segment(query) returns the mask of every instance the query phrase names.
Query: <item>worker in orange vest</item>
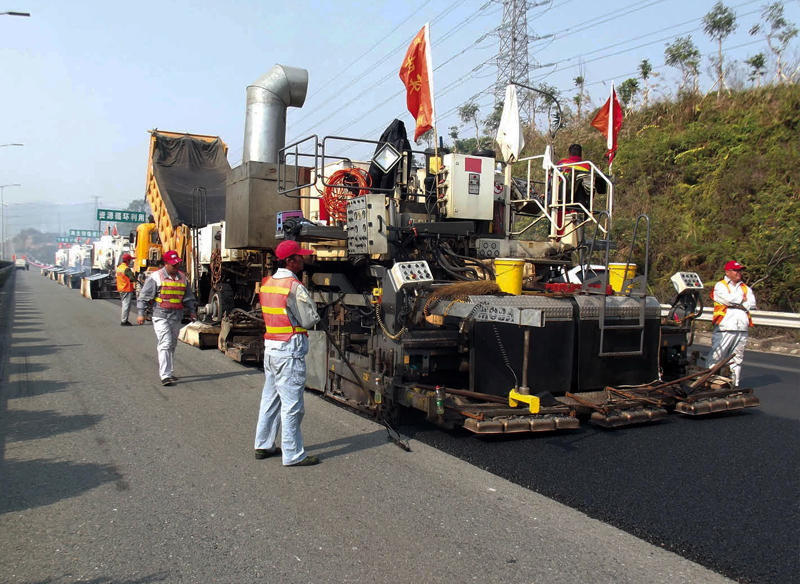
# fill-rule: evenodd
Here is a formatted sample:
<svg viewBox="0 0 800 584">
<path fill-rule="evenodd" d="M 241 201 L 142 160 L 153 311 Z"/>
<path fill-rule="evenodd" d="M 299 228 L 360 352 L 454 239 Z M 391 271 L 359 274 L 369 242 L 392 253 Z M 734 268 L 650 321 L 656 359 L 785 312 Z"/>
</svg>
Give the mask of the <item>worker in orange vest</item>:
<svg viewBox="0 0 800 584">
<path fill-rule="evenodd" d="M 169 386 L 179 379 L 174 375 L 173 364 L 175 351 L 185 309 L 191 322 L 196 320 L 196 300 L 185 273 L 179 270 L 180 258 L 176 251 L 168 250 L 162 256 L 164 267 L 151 273 L 145 282 L 137 300 L 138 314 L 137 323 L 143 326 L 148 307 L 152 306 L 152 324 L 157 337 L 157 350 L 161 382 L 163 386 Z"/>
<path fill-rule="evenodd" d="M 305 256 L 314 252 L 303 248 L 296 241 L 284 241 L 274 250 L 278 261 L 278 268 L 272 276 L 263 279 L 260 289 L 260 304 L 266 327 L 264 365 L 265 377 L 255 438 L 255 459 L 263 459 L 281 452 L 284 466 L 307 466 L 319 464 L 319 457 L 305 453 L 300 425 L 304 415 L 304 394 L 306 374 L 305 357 L 309 351 L 308 330 L 317 324 L 320 320 L 315 303 L 297 276 L 303 269 Z M 281 449 L 276 446 L 278 427 L 282 428 Z"/>
<path fill-rule="evenodd" d="M 134 326 L 129 321 L 129 315 L 133 296 L 135 288 L 134 287 L 135 277 L 131 269 L 130 265 L 134 258 L 129 253 L 124 253 L 121 257 L 120 262 L 116 269 L 116 278 L 117 290 L 120 295 L 122 303 L 121 318 L 121 326 Z"/>
<path fill-rule="evenodd" d="M 756 308 L 756 299 L 751 289 L 744 284 L 742 272 L 743 267 L 738 261 L 730 261 L 725 264 L 725 278 L 716 283 L 711 295 L 714 302 L 714 309 L 712 319 L 714 326 L 711 351 L 707 360 L 707 367 L 712 368 L 718 363 L 734 355 L 729 364 L 734 387 L 739 387 L 741 368 L 748 339 L 749 327 L 753 326 L 750 311 Z"/>
</svg>

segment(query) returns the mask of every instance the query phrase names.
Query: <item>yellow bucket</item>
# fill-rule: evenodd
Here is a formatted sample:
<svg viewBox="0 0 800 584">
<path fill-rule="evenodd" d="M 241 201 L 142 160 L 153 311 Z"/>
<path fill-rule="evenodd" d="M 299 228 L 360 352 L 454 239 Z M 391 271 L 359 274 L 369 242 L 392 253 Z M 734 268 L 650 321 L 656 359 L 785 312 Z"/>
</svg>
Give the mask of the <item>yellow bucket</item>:
<svg viewBox="0 0 800 584">
<path fill-rule="evenodd" d="M 636 264 L 616 263 L 609 263 L 609 283 L 614 292 L 621 293 L 627 292 L 627 290 L 623 290 L 623 284 L 626 279 L 631 280 L 636 276 L 637 267 Z M 626 272 L 626 265 L 627 267 L 627 275 Z"/>
<path fill-rule="evenodd" d="M 496 282 L 502 291 L 510 294 L 519 295 L 522 293 L 522 286 L 525 261 L 513 258 L 496 258 L 494 261 L 496 276 Z"/>
</svg>

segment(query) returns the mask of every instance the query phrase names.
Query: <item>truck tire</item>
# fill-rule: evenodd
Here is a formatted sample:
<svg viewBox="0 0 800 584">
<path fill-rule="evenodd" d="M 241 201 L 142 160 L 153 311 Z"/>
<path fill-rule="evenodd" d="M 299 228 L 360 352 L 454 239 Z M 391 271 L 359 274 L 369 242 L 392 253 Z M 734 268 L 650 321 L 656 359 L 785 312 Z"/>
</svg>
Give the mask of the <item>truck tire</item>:
<svg viewBox="0 0 800 584">
<path fill-rule="evenodd" d="M 217 288 L 212 289 L 209 300 L 210 311 L 208 311 L 209 317 L 212 322 L 219 322 L 224 314 L 229 312 L 235 308 L 234 293 L 230 284 L 226 283 L 220 283 Z"/>
</svg>

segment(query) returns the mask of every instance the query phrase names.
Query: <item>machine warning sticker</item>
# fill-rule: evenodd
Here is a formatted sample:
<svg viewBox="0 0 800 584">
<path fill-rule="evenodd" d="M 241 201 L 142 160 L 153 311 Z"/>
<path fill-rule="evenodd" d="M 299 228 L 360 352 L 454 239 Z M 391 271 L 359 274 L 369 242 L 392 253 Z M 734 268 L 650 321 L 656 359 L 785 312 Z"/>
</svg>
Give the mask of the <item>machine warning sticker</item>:
<svg viewBox="0 0 800 584">
<path fill-rule="evenodd" d="M 473 195 L 480 195 L 480 174 L 476 173 L 469 173 L 468 182 L 468 194 Z"/>
</svg>

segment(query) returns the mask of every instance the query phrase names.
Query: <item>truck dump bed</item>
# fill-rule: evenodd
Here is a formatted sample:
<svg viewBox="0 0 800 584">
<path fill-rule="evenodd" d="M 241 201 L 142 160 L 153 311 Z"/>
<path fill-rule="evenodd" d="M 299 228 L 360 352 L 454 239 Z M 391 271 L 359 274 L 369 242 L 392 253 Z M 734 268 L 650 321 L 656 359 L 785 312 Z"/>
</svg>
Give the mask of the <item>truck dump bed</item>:
<svg viewBox="0 0 800 584">
<path fill-rule="evenodd" d="M 152 131 L 148 167 L 147 199 L 153 212 L 158 231 L 165 249 L 175 249 L 184 258 L 186 242 L 183 226 L 201 227 L 225 219 L 226 176 L 231 168 L 226 158 L 227 146 L 219 137 L 168 132 Z"/>
</svg>

